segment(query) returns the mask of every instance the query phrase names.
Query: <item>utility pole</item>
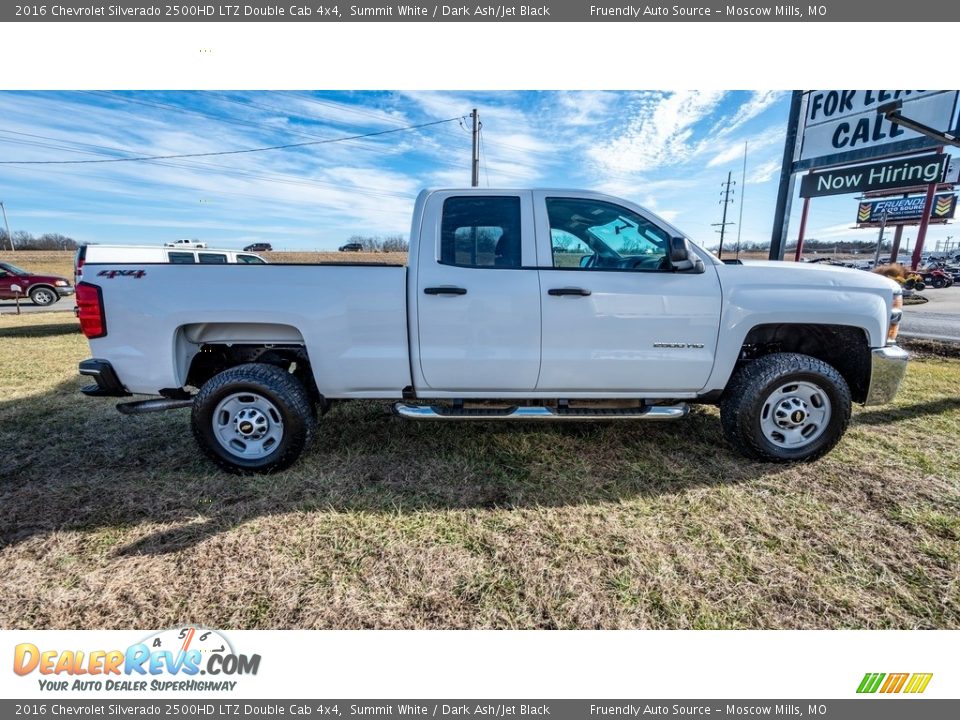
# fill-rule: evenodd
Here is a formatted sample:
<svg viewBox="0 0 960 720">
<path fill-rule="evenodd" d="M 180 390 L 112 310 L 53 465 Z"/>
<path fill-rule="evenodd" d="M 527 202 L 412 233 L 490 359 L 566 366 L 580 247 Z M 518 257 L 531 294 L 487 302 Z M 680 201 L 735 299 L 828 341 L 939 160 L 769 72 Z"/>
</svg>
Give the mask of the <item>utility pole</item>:
<svg viewBox="0 0 960 720">
<path fill-rule="evenodd" d="M 887 213 L 885 209 L 882 213 L 878 239 L 877 244 L 874 261 L 874 269 L 879 265 L 879 261 L 883 239 L 887 218 Z"/>
<path fill-rule="evenodd" d="M 479 187 L 479 133 L 481 125 L 479 119 L 478 111 L 475 107 L 471 112 L 472 126 L 472 151 L 471 174 L 471 187 Z"/>
<path fill-rule="evenodd" d="M 0 201 L 0 211 L 2 211 L 4 222 L 6 229 L 7 236 L 11 251 L 14 251 L 15 249 L 13 242 L 12 235 L 10 231 L 4 206 L 3 201 Z"/>
<path fill-rule="evenodd" d="M 726 221 L 728 205 L 733 202 L 730 198 L 732 191 L 731 186 L 736 184 L 732 179 L 732 172 L 728 172 L 728 179 L 721 185 L 725 188 L 721 193 L 724 197 L 718 202 L 723 205 L 722 223 L 715 223 L 711 225 L 715 227 L 719 226 L 720 240 L 720 245 L 718 251 L 718 258 L 722 258 L 723 245 L 725 233 L 725 229 L 727 225 L 731 225 L 736 223 Z"/>
</svg>

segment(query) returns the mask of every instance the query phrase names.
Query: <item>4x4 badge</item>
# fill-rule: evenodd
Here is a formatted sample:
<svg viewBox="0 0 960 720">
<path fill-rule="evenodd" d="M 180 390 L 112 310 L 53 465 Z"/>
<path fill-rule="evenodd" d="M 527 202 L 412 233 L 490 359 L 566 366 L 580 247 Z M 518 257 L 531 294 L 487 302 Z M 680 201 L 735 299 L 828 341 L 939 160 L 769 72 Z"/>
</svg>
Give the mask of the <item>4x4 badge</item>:
<svg viewBox="0 0 960 720">
<path fill-rule="evenodd" d="M 105 277 L 112 280 L 118 276 L 131 277 L 138 279 L 143 277 L 147 272 L 143 270 L 103 270 L 98 273 L 98 277 Z"/>
</svg>

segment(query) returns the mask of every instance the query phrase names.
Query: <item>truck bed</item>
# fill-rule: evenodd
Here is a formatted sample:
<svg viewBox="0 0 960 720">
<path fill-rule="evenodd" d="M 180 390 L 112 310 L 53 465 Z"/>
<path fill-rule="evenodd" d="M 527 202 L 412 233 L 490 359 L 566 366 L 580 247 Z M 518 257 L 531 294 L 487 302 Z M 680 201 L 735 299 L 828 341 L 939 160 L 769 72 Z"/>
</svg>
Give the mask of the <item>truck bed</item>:
<svg viewBox="0 0 960 720">
<path fill-rule="evenodd" d="M 287 265 L 182 265 L 137 263 L 131 264 L 85 265 L 83 281 L 101 287 L 108 335 L 90 341 L 94 356 L 109 357 L 123 385 L 132 393 L 156 394 L 162 389 L 183 387 L 191 359 L 204 344 L 216 343 L 229 335 L 233 342 L 297 344 L 306 346 L 319 391 L 327 397 L 399 397 L 410 380 L 406 301 L 406 267 L 368 264 Z"/>
</svg>

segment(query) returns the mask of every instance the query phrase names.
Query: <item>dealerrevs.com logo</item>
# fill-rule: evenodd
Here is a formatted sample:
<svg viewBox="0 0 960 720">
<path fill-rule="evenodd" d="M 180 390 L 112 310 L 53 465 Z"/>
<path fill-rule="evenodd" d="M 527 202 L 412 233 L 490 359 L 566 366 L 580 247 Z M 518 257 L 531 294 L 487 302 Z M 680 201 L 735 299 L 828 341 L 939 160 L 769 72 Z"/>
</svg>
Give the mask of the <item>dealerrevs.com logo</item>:
<svg viewBox="0 0 960 720">
<path fill-rule="evenodd" d="M 258 654 L 247 655 L 235 652 L 231 643 L 221 632 L 190 626 L 162 631 L 122 650 L 46 649 L 30 643 L 22 643 L 15 646 L 13 669 L 17 675 L 26 677 L 36 674 L 40 689 L 46 691 L 102 691 L 125 692 L 162 691 L 233 691 L 238 683 L 237 677 L 257 675 L 262 657 Z"/>
</svg>

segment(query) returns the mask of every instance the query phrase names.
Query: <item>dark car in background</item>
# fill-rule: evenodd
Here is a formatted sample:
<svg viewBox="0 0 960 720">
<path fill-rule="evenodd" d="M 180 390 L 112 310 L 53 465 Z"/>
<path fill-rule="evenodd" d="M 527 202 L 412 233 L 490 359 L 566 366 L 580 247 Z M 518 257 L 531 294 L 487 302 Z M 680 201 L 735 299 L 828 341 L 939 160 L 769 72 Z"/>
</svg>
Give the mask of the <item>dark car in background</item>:
<svg viewBox="0 0 960 720">
<path fill-rule="evenodd" d="M 360 252 L 363 248 L 361 243 L 357 242 L 351 242 L 339 247 L 338 250 L 341 252 Z"/>
<path fill-rule="evenodd" d="M 46 306 L 53 304 L 62 297 L 73 295 L 75 291 L 70 282 L 62 277 L 49 275 L 35 274 L 3 261 L 0 265 L 0 299 L 14 299 L 18 297 L 28 297 L 35 305 Z"/>
<path fill-rule="evenodd" d="M 271 243 L 254 243 L 242 248 L 246 252 L 271 252 L 273 249 Z"/>
</svg>

